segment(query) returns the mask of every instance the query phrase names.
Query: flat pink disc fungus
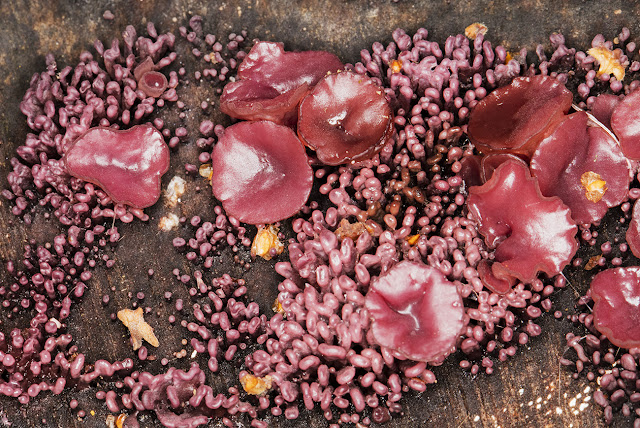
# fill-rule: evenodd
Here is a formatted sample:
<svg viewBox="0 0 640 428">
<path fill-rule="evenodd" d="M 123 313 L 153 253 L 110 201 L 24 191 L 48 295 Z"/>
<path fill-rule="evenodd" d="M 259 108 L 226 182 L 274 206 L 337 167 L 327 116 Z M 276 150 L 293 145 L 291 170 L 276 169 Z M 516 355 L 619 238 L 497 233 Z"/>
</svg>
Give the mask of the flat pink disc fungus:
<svg viewBox="0 0 640 428">
<path fill-rule="evenodd" d="M 569 209 L 558 197 L 548 198 L 541 195 L 536 178 L 531 177 L 528 168 L 518 161 L 508 160 L 502 164 L 494 171 L 493 176 L 484 185 L 471 187 L 469 191 L 468 208 L 471 215 L 479 224 L 479 232 L 484 236 L 486 244 L 491 248 L 495 248 L 495 260 L 491 268 L 492 273 L 497 279 L 509 281 L 513 276 L 523 282 L 532 282 L 540 270 L 551 276 L 558 274 L 574 256 L 578 246 L 576 239 L 577 227 L 571 217 Z"/>
<path fill-rule="evenodd" d="M 367 159 L 373 156 L 391 138 L 393 127 L 391 109 L 382 89 L 370 78 L 351 72 L 342 72 L 325 76 L 303 100 L 299 108 L 298 133 L 302 142 L 315 151 L 318 158 L 322 163 L 329 165 L 338 165 Z"/>
<path fill-rule="evenodd" d="M 471 112 L 468 127 L 468 137 L 484 155 L 496 151 L 503 151 L 531 156 L 538 143 L 550 133 L 561 118 L 569 111 L 572 101 L 572 94 L 562 83 L 552 77 L 539 75 L 528 77 L 519 77 L 514 79 L 511 84 L 497 89 L 481 100 Z"/>
<path fill-rule="evenodd" d="M 329 72 L 335 72 L 344 68 L 342 62 L 333 54 L 323 51 L 284 52 L 283 43 L 266 42 L 258 42 L 252 48 L 238 68 L 238 81 L 226 84 L 220 100 L 220 110 L 233 118 L 249 120 L 269 120 L 279 124 L 294 126 L 297 119 L 297 108 L 300 101 L 317 82 Z"/>
<path fill-rule="evenodd" d="M 608 269 L 597 274 L 593 279 L 590 286 L 591 296 L 594 301 L 593 313 L 594 319 L 594 325 L 598 331 L 605 335 L 613 345 L 628 349 L 640 347 L 640 267 L 634 266 L 633 267 L 617 268 Z"/>
<path fill-rule="evenodd" d="M 558 196 L 571 210 L 572 217 L 578 224 L 589 224 L 600 220 L 610 207 L 617 206 L 626 198 L 631 177 L 628 162 L 616 141 L 599 126 L 590 126 L 586 112 L 578 112 L 567 116 L 556 128 L 554 132 L 541 142 L 531 160 L 531 172 L 538 180 L 541 193 L 546 196 Z"/>
<path fill-rule="evenodd" d="M 633 208 L 631 221 L 629 223 L 626 233 L 626 240 L 629 248 L 635 257 L 640 258 L 640 203 L 636 201 Z"/>
<path fill-rule="evenodd" d="M 115 203 L 125 204 L 137 208 L 144 208 L 153 205 L 159 198 L 161 191 L 161 177 L 168 170 L 170 153 L 161 133 L 155 128 L 149 125 L 138 125 L 126 130 L 118 130 L 102 127 L 91 128 L 70 145 L 63 158 L 66 168 L 70 175 L 95 184 L 104 190 Z"/>
<path fill-rule="evenodd" d="M 394 350 L 412 361 L 440 362 L 455 349 L 456 342 L 464 325 L 464 306 L 455 286 L 436 268 L 416 262 L 403 261 L 395 265 L 384 274 L 373 281 L 365 298 L 365 305 L 372 319 L 371 330 L 374 338 L 378 344 Z"/>
<path fill-rule="evenodd" d="M 222 204 L 227 213 L 241 221 L 251 224 L 267 224 L 288 218 L 297 212 L 305 203 L 310 193 L 313 181 L 313 173 L 303 146 L 295 134 L 290 128 L 267 121 L 240 122 L 225 129 L 224 133 L 212 151 L 212 172 L 211 182 L 214 195 Z"/>
<path fill-rule="evenodd" d="M 638 106 L 640 102 L 640 87 L 627 95 L 614 109 L 611 118 L 611 126 L 613 131 L 619 139 L 622 150 L 626 157 L 633 160 L 640 160 L 640 110 Z"/>
</svg>

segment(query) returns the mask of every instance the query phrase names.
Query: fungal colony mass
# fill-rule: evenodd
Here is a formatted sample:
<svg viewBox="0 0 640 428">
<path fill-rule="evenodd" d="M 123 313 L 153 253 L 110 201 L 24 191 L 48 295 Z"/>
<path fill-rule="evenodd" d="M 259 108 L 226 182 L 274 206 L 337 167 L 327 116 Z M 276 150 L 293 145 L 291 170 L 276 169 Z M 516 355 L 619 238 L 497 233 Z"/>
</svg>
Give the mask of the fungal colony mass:
<svg viewBox="0 0 640 428">
<path fill-rule="evenodd" d="M 12 283 L 0 287 L 4 317 L 33 313 L 29 324 L 0 334 L 0 393 L 26 404 L 41 394 L 91 387 L 120 426 L 137 427 L 139 416 L 152 412 L 165 427 L 197 427 L 217 417 L 227 426 L 267 427 L 280 418 L 297 419 L 303 409 L 320 412 L 333 427 L 347 423 L 371 426 L 402 417 L 404 393 L 427 393 L 441 363 L 456 352 L 463 370 L 489 373 L 542 331 L 536 320 L 554 308 L 553 299 L 567 283 L 563 270 L 583 266 L 577 253 L 595 246 L 598 228 L 607 216 L 621 216 L 627 240 L 601 244 L 601 254 L 583 267 L 598 271 L 571 320 L 587 329 L 584 347 L 574 334 L 566 337 L 576 356 L 561 357 L 561 363 L 602 382 L 594 397 L 610 423 L 614 408 L 640 425 L 635 367 L 639 356 L 640 277 L 628 250 L 640 257 L 640 208 L 630 206 L 640 195 L 636 176 L 640 150 L 638 111 L 640 61 L 627 28 L 612 43 L 597 35 L 587 53 L 566 46 L 561 34 L 551 35 L 551 58 L 540 45 L 535 63 L 527 63 L 526 52 L 510 53 L 485 39 L 486 28 L 478 24 L 438 45 L 423 28 L 411 35 L 398 28 L 388 44 L 376 43 L 354 63 L 344 63 L 332 53 L 320 51 L 289 52 L 281 42 L 247 41 L 246 31 L 222 37 L 205 33 L 202 18 L 195 16 L 176 34 L 159 34 L 152 23 L 141 37 L 131 25 L 108 48 L 96 41 L 94 53 L 82 52 L 77 66 L 59 68 L 52 55 L 46 57 L 46 70 L 34 76 L 20 106 L 31 132 L 16 150 L 4 195 L 11 203 L 13 214 L 29 225 L 37 212 L 58 221 L 63 231 L 50 242 L 28 242 L 21 260 L 5 263 Z M 100 264 L 114 266 L 108 250 L 126 242 L 115 221 L 155 223 L 143 210 L 159 203 L 171 160 L 182 144 L 196 146 L 201 154 L 184 168 L 189 181 L 205 179 L 212 191 L 209 203 L 188 219 L 168 212 L 158 233 L 168 233 L 190 274 L 174 268 L 175 284 L 164 284 L 164 300 L 156 312 L 144 307 L 144 292 L 130 293 L 131 307 L 113 308 L 114 288 L 101 291 L 105 317 L 123 322 L 107 328 L 129 330 L 134 355 L 121 361 L 90 360 L 67 330 L 71 311 L 82 305 L 87 286 L 98 287 L 91 271 Z M 220 254 L 229 254 L 242 270 L 250 270 L 256 256 L 265 258 L 278 275 L 277 296 L 272 311 L 263 311 L 246 278 L 220 273 Z M 223 124 L 204 118 L 195 130 L 184 124 L 187 111 L 198 110 L 180 97 L 193 78 L 219 99 L 219 109 L 228 116 Z M 166 325 L 184 329 L 184 348 L 174 353 L 162 343 Z M 170 183 L 165 211 L 182 203 L 185 179 Z M 198 70 L 180 68 L 175 46 L 188 46 Z M 210 381 L 222 372 L 231 384 L 222 390 Z M 162 120 L 162 110 L 177 112 L 178 120 Z M 146 371 L 159 358 L 164 372 Z M 593 314 L 580 311 L 593 300 Z M 201 99 L 203 113 L 214 106 Z"/>
</svg>

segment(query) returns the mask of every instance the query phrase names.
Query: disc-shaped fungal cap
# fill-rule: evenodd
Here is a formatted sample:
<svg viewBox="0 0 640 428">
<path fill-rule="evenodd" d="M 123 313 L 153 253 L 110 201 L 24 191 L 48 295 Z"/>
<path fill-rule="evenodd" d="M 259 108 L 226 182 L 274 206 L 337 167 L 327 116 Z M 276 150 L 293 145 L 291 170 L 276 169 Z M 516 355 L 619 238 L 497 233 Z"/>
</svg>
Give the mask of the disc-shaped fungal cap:
<svg viewBox="0 0 640 428">
<path fill-rule="evenodd" d="M 578 224 L 588 224 L 601 220 L 609 208 L 619 205 L 627 196 L 631 176 L 628 162 L 617 143 L 605 130 L 589 121 L 586 112 L 577 112 L 565 117 L 552 134 L 540 143 L 531 160 L 531 172 L 538 180 L 541 192 L 544 196 L 557 196 L 570 208 L 572 217 Z"/>
<path fill-rule="evenodd" d="M 455 286 L 436 268 L 416 262 L 403 261 L 395 265 L 384 274 L 373 281 L 366 296 L 365 305 L 372 319 L 371 330 L 374 338 L 379 345 L 392 349 L 411 360 L 430 362 L 439 362 L 453 351 L 464 324 L 464 306 Z"/>
<path fill-rule="evenodd" d="M 118 130 L 102 127 L 92 128 L 78 138 L 70 145 L 63 158 L 66 168 L 70 175 L 95 184 L 104 190 L 114 202 L 129 205 L 136 208 L 143 208 L 153 205 L 159 198 L 161 191 L 161 177 L 168 170 L 170 153 L 161 133 L 151 125 L 138 125 L 126 130 Z"/>
<path fill-rule="evenodd" d="M 499 166 L 484 185 L 471 187 L 469 191 L 468 208 L 471 215 L 478 223 L 479 232 L 483 235 L 488 246 L 495 249 L 495 261 L 491 267 L 491 272 L 497 279 L 508 280 L 513 276 L 524 282 L 532 282 L 536 277 L 537 273 L 541 271 L 551 276 L 559 273 L 573 257 L 578 247 L 576 239 L 577 227 L 570 214 L 569 208 L 557 197 L 548 198 L 541 195 L 536 179 L 531 176 L 527 167 L 518 161 L 508 160 Z"/>
<path fill-rule="evenodd" d="M 285 219 L 293 215 L 304 205 L 310 193 L 313 181 L 313 173 L 303 146 L 295 134 L 290 128 L 267 121 L 241 122 L 228 127 L 212 151 L 212 174 L 211 181 L 214 195 L 222 204 L 227 213 L 241 221 L 251 224 L 266 224 Z"/>
<path fill-rule="evenodd" d="M 329 165 L 338 165 L 371 158 L 392 136 L 392 111 L 382 89 L 370 78 L 351 72 L 341 72 L 329 75 L 322 79 L 302 101 L 299 108 L 298 134 L 303 143 L 315 151 L 318 158 L 322 163 Z"/>
<path fill-rule="evenodd" d="M 614 345 L 625 348 L 633 348 L 640 347 L 640 267 L 634 266 L 633 267 L 617 268 L 608 269 L 597 274 L 593 279 L 590 286 L 591 296 L 594 301 L 593 314 L 595 328 L 606 336 Z"/>
<path fill-rule="evenodd" d="M 267 120 L 290 126 L 296 125 L 298 105 L 309 89 L 328 73 L 341 70 L 344 66 L 337 56 L 328 52 L 320 51 L 285 52 L 282 43 L 266 42 L 257 42 L 238 67 L 238 80 L 225 85 L 220 102 L 221 111 L 235 118 L 249 120 Z"/>
<path fill-rule="evenodd" d="M 572 101 L 572 94 L 562 83 L 552 77 L 540 75 L 536 76 L 515 78 L 512 83 L 493 91 L 479 102 L 471 112 L 468 127 L 468 137 L 485 154 L 497 151 L 505 151 L 530 156 L 540 141 L 551 132 L 558 121 L 569 111 Z"/>
<path fill-rule="evenodd" d="M 613 110 L 611 118 L 611 125 L 612 129 L 618 138 L 623 152 L 629 159 L 636 160 L 640 160 L 640 110 L 638 106 L 640 102 L 640 89 L 636 89 L 625 97 L 622 101 L 617 104 Z"/>
</svg>

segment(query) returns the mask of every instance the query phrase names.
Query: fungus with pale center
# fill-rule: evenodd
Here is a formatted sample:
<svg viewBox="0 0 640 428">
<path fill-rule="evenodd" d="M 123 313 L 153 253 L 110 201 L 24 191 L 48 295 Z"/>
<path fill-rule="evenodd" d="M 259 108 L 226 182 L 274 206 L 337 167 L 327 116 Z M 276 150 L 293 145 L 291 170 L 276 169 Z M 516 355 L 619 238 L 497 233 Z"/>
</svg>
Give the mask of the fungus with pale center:
<svg viewBox="0 0 640 428">
<path fill-rule="evenodd" d="M 371 330 L 373 337 L 378 344 L 391 349 L 411 360 L 429 362 L 440 362 L 454 350 L 460 333 L 464 326 L 464 306 L 455 286 L 436 268 L 416 262 L 403 261 L 395 265 L 384 274 L 373 281 L 365 298 L 365 306 L 372 319 Z"/>
</svg>

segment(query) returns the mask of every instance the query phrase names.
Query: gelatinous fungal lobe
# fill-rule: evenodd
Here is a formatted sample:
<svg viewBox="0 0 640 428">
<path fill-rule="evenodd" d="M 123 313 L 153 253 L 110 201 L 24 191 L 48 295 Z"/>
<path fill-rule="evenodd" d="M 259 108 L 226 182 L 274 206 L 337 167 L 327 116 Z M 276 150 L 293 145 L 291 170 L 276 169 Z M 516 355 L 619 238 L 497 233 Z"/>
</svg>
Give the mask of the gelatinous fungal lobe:
<svg viewBox="0 0 640 428">
<path fill-rule="evenodd" d="M 640 347 L 640 267 L 634 266 L 630 267 L 608 269 L 597 274 L 593 279 L 590 286 L 591 296 L 594 301 L 593 314 L 595 328 L 606 336 L 614 345 L 625 348 L 633 348 Z"/>
<path fill-rule="evenodd" d="M 612 129 L 619 140 L 622 151 L 627 158 L 634 160 L 640 160 L 640 110 L 638 106 L 640 102 L 640 89 L 636 89 L 625 97 L 613 110 L 611 118 L 611 125 Z"/>
<path fill-rule="evenodd" d="M 257 42 L 238 67 L 238 80 L 227 84 L 221 97 L 221 111 L 235 118 L 249 120 L 268 120 L 293 127 L 297 119 L 297 106 L 302 99 L 315 84 L 328 73 L 340 70 L 345 66 L 336 56 L 328 52 L 320 51 L 285 52 L 282 43 L 266 42 Z"/>
<path fill-rule="evenodd" d="M 481 152 L 485 154 L 497 151 L 516 153 L 531 156 L 538 143 L 551 132 L 559 120 L 569 111 L 572 101 L 572 94 L 562 83 L 550 76 L 519 77 L 514 79 L 511 84 L 497 89 L 481 100 L 471 112 L 468 127 L 468 136 Z"/>
<path fill-rule="evenodd" d="M 640 259 L 640 205 L 638 201 L 636 201 L 633 208 L 631 221 L 629 223 L 626 233 L 626 240 L 629 248 L 636 257 Z"/>
<path fill-rule="evenodd" d="M 478 223 L 480 232 L 489 248 L 495 249 L 495 261 L 491 267 L 492 274 L 499 280 L 508 280 L 513 277 L 525 282 L 532 282 L 536 277 L 537 273 L 541 271 L 551 276 L 559 273 L 573 257 L 578 247 L 576 239 L 577 227 L 571 217 L 569 209 L 558 197 L 547 198 L 541 195 L 536 179 L 531 176 L 528 168 L 518 161 L 509 160 L 498 167 L 491 178 L 484 185 L 471 187 L 469 191 L 468 206 L 470 214 Z"/>
<path fill-rule="evenodd" d="M 394 350 L 405 357 L 415 361 L 440 362 L 454 350 L 459 335 L 464 325 L 464 310 L 462 300 L 455 286 L 436 268 L 416 262 L 403 261 L 395 265 L 384 274 L 373 281 L 365 298 L 365 305 L 372 319 L 371 331 L 376 342 L 380 345 Z"/>
<path fill-rule="evenodd" d="M 370 78 L 351 72 L 341 72 L 325 76 L 302 101 L 299 108 L 298 134 L 303 143 L 315 151 L 319 160 L 328 165 L 337 165 L 371 158 L 391 137 L 393 128 L 392 121 L 392 111 L 382 89 Z"/>
<path fill-rule="evenodd" d="M 577 223 L 587 224 L 599 221 L 610 207 L 619 205 L 626 197 L 631 176 L 628 162 L 616 141 L 604 130 L 598 126 L 589 126 L 589 120 L 586 112 L 577 112 L 565 117 L 552 133 L 540 143 L 531 160 L 531 172 L 538 180 L 541 193 L 546 196 L 558 196 L 570 208 L 572 217 Z"/>
<path fill-rule="evenodd" d="M 139 89 L 147 96 L 156 98 L 161 96 L 169 85 L 165 75 L 155 70 L 155 66 L 151 58 L 147 57 L 142 63 L 135 68 L 134 73 Z"/>
<path fill-rule="evenodd" d="M 295 134 L 290 128 L 267 121 L 241 122 L 228 127 L 212 151 L 212 171 L 211 181 L 214 195 L 222 204 L 227 213 L 241 221 L 251 224 L 263 224 L 272 223 L 292 216 L 304 205 L 310 193 L 313 181 L 313 173 L 303 146 Z"/>
<path fill-rule="evenodd" d="M 161 133 L 151 125 L 138 125 L 126 130 L 118 130 L 102 127 L 91 128 L 71 144 L 63 157 L 63 161 L 69 174 L 75 177 L 98 185 L 117 203 L 129 205 L 136 208 L 143 208 L 151 206 L 159 199 L 161 192 L 161 177 L 168 170 L 170 153 Z"/>
</svg>

